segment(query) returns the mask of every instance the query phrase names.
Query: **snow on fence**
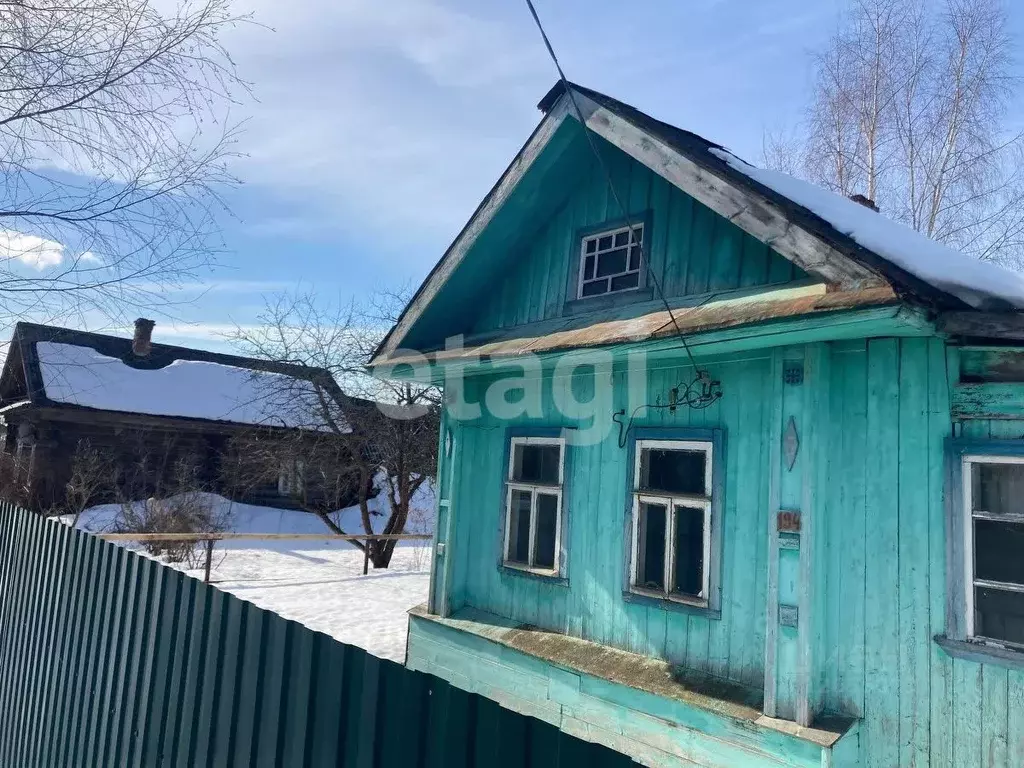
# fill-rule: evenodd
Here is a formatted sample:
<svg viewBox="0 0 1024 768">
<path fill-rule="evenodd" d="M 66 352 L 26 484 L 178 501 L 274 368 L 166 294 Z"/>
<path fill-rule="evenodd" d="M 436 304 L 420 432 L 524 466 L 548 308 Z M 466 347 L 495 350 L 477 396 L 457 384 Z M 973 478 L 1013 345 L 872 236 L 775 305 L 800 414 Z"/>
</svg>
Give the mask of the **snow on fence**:
<svg viewBox="0 0 1024 768">
<path fill-rule="evenodd" d="M 315 632 L 113 543 L 0 502 L 0 765 L 22 768 L 105 765 L 346 767 L 373 768 L 562 768 L 584 765 L 594 768 L 625 768 L 634 764 L 625 756 L 564 734 L 551 725 L 503 709 L 494 702 Z"/>
</svg>

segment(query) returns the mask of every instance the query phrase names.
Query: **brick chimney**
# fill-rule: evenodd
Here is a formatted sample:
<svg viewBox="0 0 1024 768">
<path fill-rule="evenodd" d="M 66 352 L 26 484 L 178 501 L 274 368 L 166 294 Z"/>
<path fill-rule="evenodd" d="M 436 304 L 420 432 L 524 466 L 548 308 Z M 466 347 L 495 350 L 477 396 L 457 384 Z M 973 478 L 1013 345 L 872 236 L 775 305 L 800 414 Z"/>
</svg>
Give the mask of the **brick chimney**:
<svg viewBox="0 0 1024 768">
<path fill-rule="evenodd" d="M 850 200 L 870 209 L 878 213 L 880 210 L 875 201 L 859 193 L 849 196 Z"/>
<path fill-rule="evenodd" d="M 151 338 L 155 322 L 151 320 L 143 318 L 135 319 L 132 347 L 133 352 L 136 356 L 145 357 L 150 354 L 152 345 Z"/>
</svg>

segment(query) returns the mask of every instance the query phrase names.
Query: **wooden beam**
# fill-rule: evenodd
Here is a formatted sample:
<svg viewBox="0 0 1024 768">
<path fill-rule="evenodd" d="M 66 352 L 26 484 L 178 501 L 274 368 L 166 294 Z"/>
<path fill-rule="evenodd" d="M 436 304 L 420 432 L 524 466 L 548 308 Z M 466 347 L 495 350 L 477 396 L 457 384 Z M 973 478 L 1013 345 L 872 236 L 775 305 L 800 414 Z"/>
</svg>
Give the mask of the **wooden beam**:
<svg viewBox="0 0 1024 768">
<path fill-rule="evenodd" d="M 584 116 L 587 127 L 697 200 L 762 242 L 772 247 L 797 266 L 831 284 L 847 290 L 888 284 L 884 277 L 859 264 L 826 243 L 820 238 L 790 221 L 785 212 L 772 202 L 750 190 L 742 188 L 704 168 L 675 149 L 659 141 L 646 132 L 585 96 L 577 92 L 576 97 Z"/>
<path fill-rule="evenodd" d="M 248 540 L 284 540 L 307 541 L 334 540 L 350 541 L 375 540 L 429 540 L 433 538 L 433 534 L 348 534 L 344 535 L 331 533 L 311 534 L 265 533 L 261 534 L 239 533 L 182 533 L 102 533 L 94 534 L 99 538 L 110 542 L 129 541 L 188 542 Z"/>
<path fill-rule="evenodd" d="M 953 419 L 1024 419 L 1024 383 L 961 383 L 953 386 L 951 392 L 951 410 Z"/>
<path fill-rule="evenodd" d="M 936 323 L 939 331 L 955 336 L 1024 341 L 1024 312 L 991 313 L 979 312 L 949 312 L 939 316 Z"/>
</svg>

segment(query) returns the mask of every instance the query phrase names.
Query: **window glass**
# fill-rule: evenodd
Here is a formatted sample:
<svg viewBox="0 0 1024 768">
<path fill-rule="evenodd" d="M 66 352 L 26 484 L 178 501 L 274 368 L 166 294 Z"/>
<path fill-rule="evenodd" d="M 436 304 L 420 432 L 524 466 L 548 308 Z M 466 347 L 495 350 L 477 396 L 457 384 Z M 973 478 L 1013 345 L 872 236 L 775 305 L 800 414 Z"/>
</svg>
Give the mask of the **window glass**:
<svg viewBox="0 0 1024 768">
<path fill-rule="evenodd" d="M 533 563 L 535 567 L 553 569 L 555 565 L 555 547 L 557 523 L 558 497 L 551 494 L 537 493 L 537 502 L 536 527 Z"/>
<path fill-rule="evenodd" d="M 707 492 L 705 485 L 706 453 L 701 451 L 650 448 L 643 450 L 641 457 L 640 474 L 640 490 L 673 494 L 704 496 Z"/>
<path fill-rule="evenodd" d="M 1024 584 L 1024 525 L 977 519 L 973 522 L 975 526 L 975 549 L 976 555 L 975 578 L 986 580 L 1020 584 Z"/>
<path fill-rule="evenodd" d="M 666 523 L 667 509 L 665 505 L 642 503 L 640 507 L 638 535 L 638 557 L 636 586 L 652 590 L 665 591 L 665 552 L 667 527 Z"/>
<path fill-rule="evenodd" d="M 673 583 L 673 591 L 689 596 L 700 597 L 703 590 L 704 546 L 704 510 L 685 506 L 675 506 L 674 564 Z"/>
<path fill-rule="evenodd" d="M 1024 645 L 1024 593 L 978 587 L 975 591 L 975 634 L 988 638 Z"/>
<path fill-rule="evenodd" d="M 559 481 L 559 470 L 561 449 L 559 445 L 539 445 L 517 444 L 515 448 L 515 453 L 513 467 L 513 480 L 517 482 L 551 485 L 557 485 Z"/>
<path fill-rule="evenodd" d="M 529 538 L 531 507 L 531 492 L 513 488 L 511 493 L 508 551 L 506 557 L 507 561 L 523 564 L 528 564 Z"/>
<path fill-rule="evenodd" d="M 973 464 L 972 494 L 973 510 L 993 514 L 1006 514 L 1011 513 L 1024 514 L 1024 464 L 1000 464 L 983 462 Z"/>
<path fill-rule="evenodd" d="M 623 227 L 583 238 L 581 252 L 579 297 L 581 298 L 636 289 L 640 284 L 640 273 L 642 257 L 643 225 L 639 224 L 630 229 Z"/>
</svg>

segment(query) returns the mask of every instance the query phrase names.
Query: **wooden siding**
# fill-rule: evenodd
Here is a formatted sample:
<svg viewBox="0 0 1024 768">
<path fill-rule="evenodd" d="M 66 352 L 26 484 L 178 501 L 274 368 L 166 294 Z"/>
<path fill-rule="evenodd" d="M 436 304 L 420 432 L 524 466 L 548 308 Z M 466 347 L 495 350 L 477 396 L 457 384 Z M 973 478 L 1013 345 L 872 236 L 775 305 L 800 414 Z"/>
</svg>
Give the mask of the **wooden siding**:
<svg viewBox="0 0 1024 768">
<path fill-rule="evenodd" d="M 706 411 L 653 409 L 635 421 L 635 426 L 718 427 L 725 429 L 725 489 L 721 618 L 677 607 L 624 601 L 625 524 L 628 516 L 626 449 L 618 447 L 618 427 L 609 421 L 612 407 L 598 415 L 607 425 L 606 437 L 595 445 L 569 445 L 564 512 L 568 515 L 568 584 L 553 583 L 500 568 L 499 532 L 503 513 L 501 463 L 505 454 L 506 426 L 530 425 L 528 418 L 506 423 L 490 417 L 458 425 L 454 496 L 455 530 L 449 556 L 454 558 L 451 589 L 452 609 L 467 605 L 577 637 L 645 654 L 760 688 L 763 680 L 764 619 L 768 530 L 763 500 L 767 493 L 768 409 L 766 396 L 747 396 L 769 391 L 770 356 L 759 354 L 723 359 L 711 367 L 727 395 Z M 646 397 L 635 391 L 631 402 L 664 403 L 667 391 L 692 373 L 688 368 L 655 369 L 648 377 Z M 593 395 L 593 376 L 584 369 L 573 381 L 545 376 L 544 388 L 572 386 L 580 401 Z M 628 376 L 621 361 L 614 369 L 615 409 L 627 408 Z M 468 400 L 476 400 L 492 378 L 468 381 Z M 535 426 L 574 426 L 570 421 L 534 419 Z"/>
<path fill-rule="evenodd" d="M 826 647 L 830 653 L 823 668 L 825 708 L 863 717 L 860 737 L 862 766 L 978 766 L 1008 768 L 1024 764 L 1024 672 L 949 657 L 932 639 L 945 632 L 945 511 L 943 503 L 944 443 L 951 431 L 945 349 L 938 339 L 878 339 L 835 346 L 833 354 L 831 400 L 834 451 L 831 455 L 828 524 Z M 1005 420 L 963 422 L 964 436 L 1010 438 L 1024 437 L 1024 423 Z"/>
<path fill-rule="evenodd" d="M 806 275 L 785 258 L 620 151 L 604 143 L 604 149 L 615 188 L 632 221 L 649 223 L 644 245 L 654 273 L 669 298 L 794 281 Z M 600 166 L 593 162 L 567 200 L 536 229 L 528 232 L 505 258 L 508 264 L 493 293 L 483 305 L 471 331 L 480 332 L 558 317 L 574 288 L 567 285 L 573 271 L 573 261 L 579 258 L 579 231 L 623 219 L 624 214 L 608 190 L 608 182 Z"/>
<path fill-rule="evenodd" d="M 799 621 L 814 621 L 810 662 L 795 656 L 771 660 L 786 686 L 778 696 L 799 702 L 796 680 L 803 685 L 811 707 L 860 718 L 858 765 L 1010 768 L 1024 764 L 1024 671 L 998 664 L 950 657 L 933 639 L 945 632 L 946 580 L 945 442 L 955 427 L 964 438 L 1024 439 L 1024 420 L 1005 417 L 952 420 L 946 346 L 940 338 L 846 340 L 827 344 L 815 451 L 804 440 L 809 424 L 800 425 L 802 460 L 782 475 L 777 501 L 768 494 L 777 408 L 790 412 L 778 399 L 790 388 L 776 385 L 780 359 L 800 359 L 810 347 L 720 357 L 707 363 L 726 395 L 706 411 L 651 411 L 635 424 L 724 428 L 727 446 L 721 617 L 627 601 L 622 596 L 628 468 L 614 428 L 597 445 L 572 446 L 565 492 L 569 522 L 568 583 L 556 584 L 504 571 L 498 565 L 502 466 L 506 423 L 488 417 L 454 427 L 461 445 L 453 490 L 457 511 L 452 537 L 452 607 L 474 606 L 518 621 L 655 657 L 752 686 L 764 683 L 769 524 L 778 507 L 801 509 L 809 497 L 800 493 L 809 470 L 818 518 L 813 568 L 802 570 L 803 547 L 779 562 L 779 602 L 796 601 L 809 572 L 819 593 Z M 570 387 L 581 401 L 593 394 L 593 376 L 579 374 L 571 381 L 544 376 L 546 418 L 533 421 L 539 426 L 578 426 L 555 415 L 550 387 Z M 685 375 L 685 369 L 662 368 L 649 373 L 646 402 L 665 402 L 665 393 Z M 630 385 L 621 360 L 614 369 L 615 398 L 607 412 L 629 407 Z M 490 378 L 469 381 L 469 401 L 479 397 Z M 798 422 L 812 416 L 794 408 Z"/>
</svg>

